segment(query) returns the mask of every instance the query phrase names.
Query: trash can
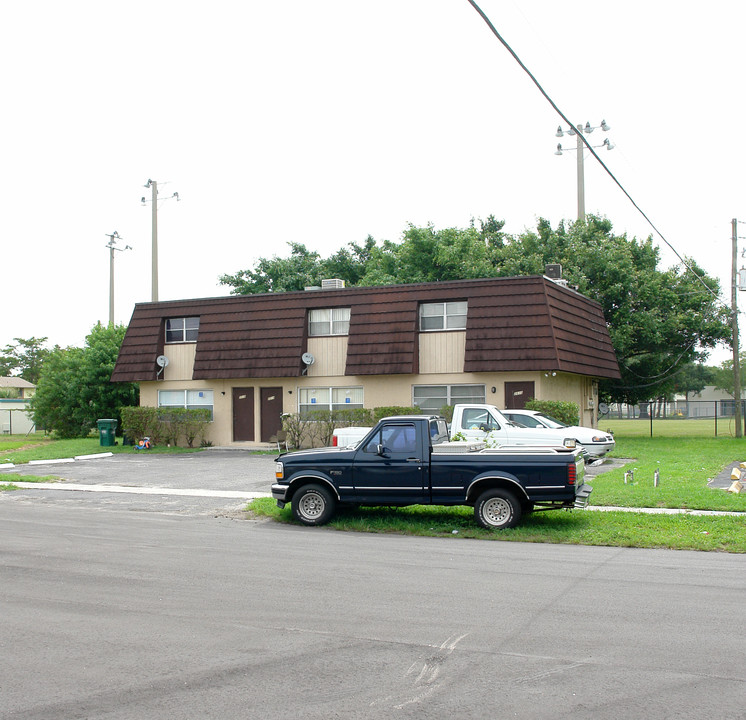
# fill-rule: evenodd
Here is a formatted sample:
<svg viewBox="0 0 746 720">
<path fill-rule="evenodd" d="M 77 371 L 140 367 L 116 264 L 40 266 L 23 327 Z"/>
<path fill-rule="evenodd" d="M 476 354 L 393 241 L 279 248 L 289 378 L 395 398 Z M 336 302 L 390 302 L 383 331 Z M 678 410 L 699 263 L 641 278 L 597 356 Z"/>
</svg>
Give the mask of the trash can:
<svg viewBox="0 0 746 720">
<path fill-rule="evenodd" d="M 101 446 L 113 446 L 116 444 L 115 437 L 115 433 L 118 422 L 116 419 L 99 419 L 97 422 L 99 433 Z"/>
</svg>

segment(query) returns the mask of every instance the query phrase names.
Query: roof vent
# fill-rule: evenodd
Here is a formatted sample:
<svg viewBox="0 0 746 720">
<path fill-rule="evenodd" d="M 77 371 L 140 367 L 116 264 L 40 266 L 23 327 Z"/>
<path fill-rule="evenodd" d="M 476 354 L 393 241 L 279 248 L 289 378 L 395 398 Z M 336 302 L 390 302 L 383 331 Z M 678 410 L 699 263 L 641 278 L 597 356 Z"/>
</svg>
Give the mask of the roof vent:
<svg viewBox="0 0 746 720">
<path fill-rule="evenodd" d="M 562 278 L 562 264 L 545 264 L 545 276 L 549 278 L 554 280 L 558 280 Z"/>
<path fill-rule="evenodd" d="M 323 279 L 321 285 L 322 289 L 340 289 L 345 287 L 345 281 L 342 279 L 335 278 L 337 279 Z"/>
</svg>

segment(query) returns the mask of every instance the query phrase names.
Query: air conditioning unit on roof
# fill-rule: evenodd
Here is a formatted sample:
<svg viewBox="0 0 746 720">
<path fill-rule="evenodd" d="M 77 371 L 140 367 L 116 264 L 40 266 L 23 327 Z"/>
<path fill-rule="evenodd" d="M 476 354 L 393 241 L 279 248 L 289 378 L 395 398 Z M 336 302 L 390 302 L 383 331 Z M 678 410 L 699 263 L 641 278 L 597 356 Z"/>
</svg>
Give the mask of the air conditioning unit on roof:
<svg viewBox="0 0 746 720">
<path fill-rule="evenodd" d="M 557 280 L 562 278 L 562 265 L 557 263 L 553 264 L 545 264 L 545 276 L 551 279 Z"/>
<path fill-rule="evenodd" d="M 345 287 L 345 281 L 342 279 L 323 279 L 321 285 L 322 289 L 340 289 Z"/>
</svg>

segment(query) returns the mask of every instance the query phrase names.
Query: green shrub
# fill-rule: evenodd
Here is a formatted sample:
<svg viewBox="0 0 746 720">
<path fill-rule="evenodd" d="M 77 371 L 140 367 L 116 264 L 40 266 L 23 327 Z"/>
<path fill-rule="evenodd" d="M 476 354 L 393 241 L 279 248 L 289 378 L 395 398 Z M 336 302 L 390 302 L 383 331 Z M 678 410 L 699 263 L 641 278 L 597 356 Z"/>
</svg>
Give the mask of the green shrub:
<svg viewBox="0 0 746 720">
<path fill-rule="evenodd" d="M 192 409 L 186 409 L 180 417 L 180 434 L 186 441 L 189 448 L 194 447 L 195 438 L 199 438 L 201 446 L 205 441 L 205 436 L 207 428 L 211 418 L 210 410 L 206 408 L 194 408 Z"/>
<path fill-rule="evenodd" d="M 371 426 L 373 424 L 373 415 L 370 409 L 362 408 L 340 409 L 332 412 L 338 427 L 363 426 Z"/>
<path fill-rule="evenodd" d="M 417 407 L 397 406 L 385 406 L 381 407 L 378 407 L 373 410 L 373 419 L 375 423 L 385 417 L 403 415 L 422 414 L 421 409 Z"/>
<path fill-rule="evenodd" d="M 568 425 L 573 426 L 578 424 L 579 420 L 579 409 L 577 403 L 562 401 L 543 401 L 532 399 L 526 403 L 525 409 L 539 411 L 556 419 Z"/>
<path fill-rule="evenodd" d="M 194 442 L 198 437 L 203 444 L 210 419 L 210 411 L 205 408 L 194 409 L 178 408 L 157 408 L 144 406 L 142 407 L 126 407 L 121 409 L 122 422 L 124 434 L 134 443 L 145 437 L 149 437 L 154 444 L 164 444 L 176 446 L 182 438 L 190 448 L 194 446 Z"/>
<path fill-rule="evenodd" d="M 308 412 L 306 416 L 309 422 L 308 429 L 312 446 L 329 447 L 332 443 L 333 432 L 337 426 L 333 411 L 325 410 L 313 410 Z"/>
<path fill-rule="evenodd" d="M 455 405 L 445 405 L 440 408 L 439 412 L 442 417 L 444 417 L 447 423 L 451 423 L 452 422 Z"/>
<path fill-rule="evenodd" d="M 120 411 L 122 420 L 122 430 L 129 440 L 136 444 L 139 439 L 146 437 L 153 439 L 157 421 L 157 409 L 153 407 L 141 406 L 133 407 L 122 407 Z"/>
<path fill-rule="evenodd" d="M 310 421 L 306 418 L 302 417 L 299 413 L 286 413 L 282 415 L 282 428 L 287 434 L 287 441 L 290 447 L 297 448 L 302 447 L 306 439 L 310 439 Z"/>
</svg>

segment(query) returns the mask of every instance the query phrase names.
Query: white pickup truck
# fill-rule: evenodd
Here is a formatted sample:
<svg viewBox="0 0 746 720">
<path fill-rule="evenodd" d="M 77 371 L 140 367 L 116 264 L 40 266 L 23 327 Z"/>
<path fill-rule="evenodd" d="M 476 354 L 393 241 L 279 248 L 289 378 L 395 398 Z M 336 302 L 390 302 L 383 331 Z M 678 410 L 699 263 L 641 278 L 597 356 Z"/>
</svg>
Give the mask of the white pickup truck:
<svg viewBox="0 0 746 720">
<path fill-rule="evenodd" d="M 575 446 L 575 438 L 565 433 L 563 429 L 528 428 L 520 426 L 510 421 L 492 404 L 455 404 L 451 428 L 451 437 L 460 434 L 467 440 L 482 440 L 494 445 Z"/>
<path fill-rule="evenodd" d="M 474 439 L 484 441 L 493 446 L 518 445 L 545 446 L 574 446 L 575 440 L 560 430 L 541 429 L 520 427 L 507 419 L 495 406 L 486 404 L 457 404 L 454 408 L 453 418 L 450 429 L 451 437 L 458 434 L 469 440 Z M 335 429 L 333 437 L 333 446 L 346 447 L 356 445 L 372 428 L 370 427 L 348 427 Z"/>
</svg>

